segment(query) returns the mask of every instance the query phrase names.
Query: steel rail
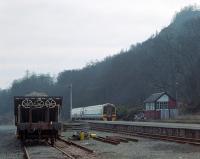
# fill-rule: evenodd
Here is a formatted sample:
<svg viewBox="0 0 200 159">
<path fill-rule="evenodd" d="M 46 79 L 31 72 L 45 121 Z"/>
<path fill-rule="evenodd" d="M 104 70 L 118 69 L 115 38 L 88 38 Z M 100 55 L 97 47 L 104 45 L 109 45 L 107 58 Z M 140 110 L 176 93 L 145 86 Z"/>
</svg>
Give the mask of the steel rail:
<svg viewBox="0 0 200 159">
<path fill-rule="evenodd" d="M 58 147 L 54 145 L 53 147 L 60 151 L 64 154 L 71 159 L 76 159 L 76 158 L 70 155 L 66 152 Z"/>
<path fill-rule="evenodd" d="M 72 156 L 63 150 L 61 149 L 57 146 L 56 147 L 54 143 L 53 147 L 51 144 L 52 143 L 46 142 L 47 145 L 51 146 L 58 150 L 64 154 L 71 159 L 76 159 L 76 158 Z"/>
<path fill-rule="evenodd" d="M 25 145 L 23 145 L 24 157 L 27 159 L 31 159 L 29 154 Z"/>
<path fill-rule="evenodd" d="M 66 140 L 61 138 L 57 139 L 59 140 L 66 143 L 66 144 L 75 146 L 86 151 L 90 153 L 94 153 L 94 150 L 92 150 L 83 146 L 78 144 L 71 141 Z"/>
</svg>

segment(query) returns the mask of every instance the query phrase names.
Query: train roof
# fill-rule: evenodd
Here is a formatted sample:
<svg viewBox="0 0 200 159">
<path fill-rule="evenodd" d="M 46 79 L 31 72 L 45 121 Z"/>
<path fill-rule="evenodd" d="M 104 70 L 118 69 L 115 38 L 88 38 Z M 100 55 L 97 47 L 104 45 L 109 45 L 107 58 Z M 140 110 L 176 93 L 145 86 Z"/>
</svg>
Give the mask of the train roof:
<svg viewBox="0 0 200 159">
<path fill-rule="evenodd" d="M 73 108 L 74 110 L 77 109 L 77 110 L 81 108 L 102 108 L 107 105 L 111 105 L 111 106 L 115 107 L 115 105 L 110 103 L 107 103 L 103 104 L 95 105 L 82 107 L 77 108 Z"/>
<path fill-rule="evenodd" d="M 72 111 L 75 111 L 80 110 L 84 107 L 81 107 L 77 108 L 73 108 Z"/>
<path fill-rule="evenodd" d="M 38 98 L 36 99 L 41 98 L 47 99 L 48 97 L 48 99 L 51 98 L 57 99 L 61 99 L 64 97 L 60 96 L 47 96 L 43 95 L 37 96 L 28 95 L 24 96 L 14 96 L 14 99 L 26 99 L 29 98 L 34 99 Z"/>
<path fill-rule="evenodd" d="M 110 103 L 106 103 L 104 104 L 96 105 L 83 107 L 85 108 L 92 107 L 90 108 L 94 107 L 92 108 L 99 107 L 103 107 L 109 105 L 115 106 L 114 105 Z"/>
</svg>

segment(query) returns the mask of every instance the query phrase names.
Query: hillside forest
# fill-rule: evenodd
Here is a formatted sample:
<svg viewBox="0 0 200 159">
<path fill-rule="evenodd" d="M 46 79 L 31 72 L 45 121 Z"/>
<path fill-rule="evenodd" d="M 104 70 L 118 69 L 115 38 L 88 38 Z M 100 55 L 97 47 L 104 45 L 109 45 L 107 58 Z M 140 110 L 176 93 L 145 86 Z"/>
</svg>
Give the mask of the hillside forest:
<svg viewBox="0 0 200 159">
<path fill-rule="evenodd" d="M 142 43 L 133 44 L 128 50 L 122 50 L 117 54 L 110 57 L 106 57 L 103 61 L 91 62 L 81 69 L 65 70 L 59 73 L 56 78 L 52 77 L 48 74 L 40 74 L 27 72 L 23 78 L 14 80 L 12 84 L 9 88 L 0 90 L 0 112 L 1 118 L 4 116 L 13 116 L 13 96 L 25 95 L 34 91 L 39 92 L 43 92 L 49 95 L 57 96 L 63 96 L 64 102 L 62 109 L 62 115 L 63 119 L 67 119 L 69 116 L 69 85 L 73 83 L 73 107 L 87 106 L 105 103 L 109 102 L 115 104 L 118 108 L 118 118 L 131 119 L 135 113 L 143 109 L 143 100 L 153 93 L 165 91 L 178 100 L 180 110 L 184 113 L 189 113 L 200 112 L 200 25 L 200 11 L 194 6 L 189 6 L 176 13 L 168 26 L 163 28 L 161 31 L 154 34 Z"/>
</svg>

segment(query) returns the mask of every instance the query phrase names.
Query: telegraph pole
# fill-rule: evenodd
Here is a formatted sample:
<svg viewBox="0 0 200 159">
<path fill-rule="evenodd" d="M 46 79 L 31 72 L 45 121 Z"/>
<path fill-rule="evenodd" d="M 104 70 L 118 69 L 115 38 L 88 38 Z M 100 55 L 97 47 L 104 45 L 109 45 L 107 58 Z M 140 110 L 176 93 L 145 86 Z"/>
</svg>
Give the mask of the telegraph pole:
<svg viewBox="0 0 200 159">
<path fill-rule="evenodd" d="M 176 93 L 175 91 L 176 95 L 175 93 L 176 97 L 175 96 L 176 99 L 176 107 L 178 107 L 178 84 L 180 83 L 176 82 Z"/>
<path fill-rule="evenodd" d="M 72 85 L 71 83 L 69 87 L 70 89 L 70 120 L 72 120 L 72 101 L 73 99 L 72 94 L 73 88 L 72 90 Z"/>
</svg>

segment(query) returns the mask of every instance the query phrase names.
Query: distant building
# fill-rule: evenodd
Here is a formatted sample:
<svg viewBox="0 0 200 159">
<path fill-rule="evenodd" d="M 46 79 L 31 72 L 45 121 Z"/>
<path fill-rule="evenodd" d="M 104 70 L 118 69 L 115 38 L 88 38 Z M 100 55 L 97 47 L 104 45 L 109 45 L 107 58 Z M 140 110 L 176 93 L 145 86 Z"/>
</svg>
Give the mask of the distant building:
<svg viewBox="0 0 200 159">
<path fill-rule="evenodd" d="M 169 94 L 165 92 L 160 92 L 162 93 L 157 93 L 153 94 L 147 98 L 144 102 L 145 112 L 144 110 L 144 115 L 146 119 L 168 119 L 176 117 L 178 115 L 178 111 L 176 105 L 176 100 L 169 95 Z"/>
</svg>

